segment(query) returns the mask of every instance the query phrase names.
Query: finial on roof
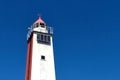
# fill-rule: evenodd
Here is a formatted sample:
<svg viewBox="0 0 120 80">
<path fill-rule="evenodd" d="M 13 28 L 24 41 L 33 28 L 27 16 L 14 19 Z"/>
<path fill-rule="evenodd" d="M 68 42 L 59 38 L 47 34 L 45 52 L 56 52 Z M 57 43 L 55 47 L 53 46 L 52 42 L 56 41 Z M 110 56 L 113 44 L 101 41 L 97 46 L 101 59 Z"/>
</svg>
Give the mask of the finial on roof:
<svg viewBox="0 0 120 80">
<path fill-rule="evenodd" d="M 34 24 L 37 23 L 45 23 L 41 18 L 41 14 L 38 14 L 38 18 L 39 17 L 37 21 L 34 22 Z"/>
<path fill-rule="evenodd" d="M 41 18 L 42 18 L 42 14 L 38 14 L 38 17 Z"/>
</svg>

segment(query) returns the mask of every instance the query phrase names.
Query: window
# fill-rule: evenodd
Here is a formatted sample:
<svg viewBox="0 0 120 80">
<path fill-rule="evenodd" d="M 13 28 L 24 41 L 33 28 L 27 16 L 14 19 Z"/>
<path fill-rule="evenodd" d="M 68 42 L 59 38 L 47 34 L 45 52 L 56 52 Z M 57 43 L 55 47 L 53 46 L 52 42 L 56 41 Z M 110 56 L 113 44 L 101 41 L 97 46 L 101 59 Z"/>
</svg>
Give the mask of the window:
<svg viewBox="0 0 120 80">
<path fill-rule="evenodd" d="M 44 23 L 40 23 L 41 27 L 44 28 L 45 28 L 45 24 Z"/>
<path fill-rule="evenodd" d="M 39 23 L 36 23 L 36 27 L 39 27 Z"/>
<path fill-rule="evenodd" d="M 45 35 L 44 37 L 44 41 L 46 41 L 47 40 L 47 36 Z"/>
<path fill-rule="evenodd" d="M 45 56 L 42 55 L 41 58 L 41 60 L 45 60 Z"/>
<path fill-rule="evenodd" d="M 50 35 L 46 34 L 38 33 L 37 36 L 37 42 L 39 43 L 50 44 Z"/>
<path fill-rule="evenodd" d="M 48 42 L 50 42 L 50 36 L 48 36 Z"/>
<path fill-rule="evenodd" d="M 40 34 L 37 34 L 37 40 L 40 40 L 41 36 Z"/>
<path fill-rule="evenodd" d="M 41 35 L 41 41 L 43 41 L 43 35 Z"/>
</svg>

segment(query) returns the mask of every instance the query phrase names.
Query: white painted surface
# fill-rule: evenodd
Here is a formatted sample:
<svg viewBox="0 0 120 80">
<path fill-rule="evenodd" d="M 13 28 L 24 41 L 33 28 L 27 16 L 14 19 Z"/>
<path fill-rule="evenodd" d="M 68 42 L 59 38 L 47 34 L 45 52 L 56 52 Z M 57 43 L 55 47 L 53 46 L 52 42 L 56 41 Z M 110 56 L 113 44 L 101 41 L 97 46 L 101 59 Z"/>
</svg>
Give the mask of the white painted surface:
<svg viewBox="0 0 120 80">
<path fill-rule="evenodd" d="M 39 26 L 39 27 L 32 29 L 35 31 L 46 33 L 48 33 L 48 31 L 46 29 L 46 25 L 45 28 L 43 28 Z"/>
<path fill-rule="evenodd" d="M 31 80 L 56 80 L 55 75 L 54 58 L 53 51 L 53 50 L 52 35 L 51 38 L 51 45 L 41 44 L 42 43 L 37 43 L 37 34 L 34 33 L 33 36 L 33 44 L 32 59 L 32 65 L 31 76 Z M 44 55 L 45 57 L 45 61 L 43 60 L 41 60 L 41 55 Z"/>
</svg>

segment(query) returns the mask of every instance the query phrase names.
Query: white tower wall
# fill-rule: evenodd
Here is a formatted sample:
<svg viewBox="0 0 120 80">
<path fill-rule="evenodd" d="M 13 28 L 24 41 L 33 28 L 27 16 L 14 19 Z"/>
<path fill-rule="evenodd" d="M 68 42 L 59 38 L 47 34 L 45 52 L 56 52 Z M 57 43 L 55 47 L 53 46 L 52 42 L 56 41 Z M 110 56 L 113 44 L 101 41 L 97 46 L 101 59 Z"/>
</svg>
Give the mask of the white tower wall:
<svg viewBox="0 0 120 80">
<path fill-rule="evenodd" d="M 54 60 L 53 49 L 52 36 L 50 37 L 51 41 L 50 45 L 45 44 L 41 43 L 38 43 L 37 40 L 37 34 L 35 33 L 33 33 L 33 42 L 32 57 L 32 66 L 31 70 L 32 68 L 31 73 L 31 80 L 55 80 L 55 73 Z M 42 61 L 41 56 L 45 56 L 45 60 L 43 60 Z"/>
<path fill-rule="evenodd" d="M 40 18 L 39 18 L 31 27 L 27 35 L 28 45 L 28 52 L 27 56 L 26 69 L 25 80 L 56 80 L 55 76 L 54 57 L 53 52 L 54 54 L 53 49 L 53 43 L 52 39 L 53 35 L 52 36 L 52 32 L 51 28 L 49 31 L 49 29 L 44 21 Z"/>
</svg>

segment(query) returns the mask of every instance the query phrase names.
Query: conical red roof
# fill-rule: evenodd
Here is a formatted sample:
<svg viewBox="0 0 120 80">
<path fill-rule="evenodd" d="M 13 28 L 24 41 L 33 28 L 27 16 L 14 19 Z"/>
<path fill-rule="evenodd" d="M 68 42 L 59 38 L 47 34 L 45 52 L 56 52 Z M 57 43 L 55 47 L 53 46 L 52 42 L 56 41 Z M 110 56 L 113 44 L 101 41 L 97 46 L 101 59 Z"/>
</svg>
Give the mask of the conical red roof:
<svg viewBox="0 0 120 80">
<path fill-rule="evenodd" d="M 39 17 L 37 21 L 34 22 L 34 24 L 39 23 L 46 23 Z"/>
</svg>

